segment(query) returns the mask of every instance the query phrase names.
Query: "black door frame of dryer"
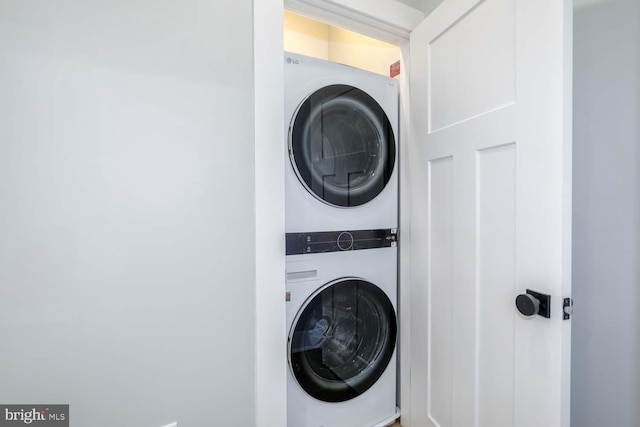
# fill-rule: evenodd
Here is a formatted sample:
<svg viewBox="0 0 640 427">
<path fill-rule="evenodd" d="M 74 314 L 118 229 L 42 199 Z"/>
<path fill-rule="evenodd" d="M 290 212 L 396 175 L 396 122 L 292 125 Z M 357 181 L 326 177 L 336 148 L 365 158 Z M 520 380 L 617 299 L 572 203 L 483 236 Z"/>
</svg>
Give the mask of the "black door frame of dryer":
<svg viewBox="0 0 640 427">
<path fill-rule="evenodd" d="M 346 401 L 361 395 L 374 385 L 387 369 L 396 347 L 397 328 L 396 313 L 392 303 L 383 290 L 374 284 L 361 278 L 349 277 L 335 280 L 324 285 L 311 295 L 302 305 L 294 320 L 290 331 L 288 349 L 289 364 L 296 381 L 309 395 L 321 401 L 338 402 Z"/>
<path fill-rule="evenodd" d="M 396 158 L 396 140 L 392 126 L 383 109 L 373 97 L 357 87 L 343 84 L 332 84 L 317 90 L 305 98 L 298 107 L 293 116 L 288 137 L 289 156 L 297 177 L 308 192 L 319 200 L 333 206 L 345 208 L 362 205 L 374 199 L 385 187 L 391 178 Z"/>
</svg>

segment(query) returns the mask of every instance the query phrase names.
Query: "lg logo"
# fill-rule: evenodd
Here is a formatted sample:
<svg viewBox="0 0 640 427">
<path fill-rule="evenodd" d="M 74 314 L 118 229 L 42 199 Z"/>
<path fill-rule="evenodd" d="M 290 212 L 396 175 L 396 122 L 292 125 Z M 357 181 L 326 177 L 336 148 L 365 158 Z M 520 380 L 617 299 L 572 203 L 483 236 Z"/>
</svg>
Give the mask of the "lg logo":
<svg viewBox="0 0 640 427">
<path fill-rule="evenodd" d="M 291 57 L 287 57 L 286 60 L 286 61 L 288 64 L 292 64 L 296 65 L 300 62 L 296 59 L 292 59 Z"/>
</svg>

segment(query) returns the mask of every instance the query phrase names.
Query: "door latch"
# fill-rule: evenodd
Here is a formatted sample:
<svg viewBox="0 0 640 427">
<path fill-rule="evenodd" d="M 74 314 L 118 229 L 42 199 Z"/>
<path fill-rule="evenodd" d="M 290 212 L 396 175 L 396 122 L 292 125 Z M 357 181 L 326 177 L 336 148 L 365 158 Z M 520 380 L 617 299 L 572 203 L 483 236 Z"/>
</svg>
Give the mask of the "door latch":
<svg viewBox="0 0 640 427">
<path fill-rule="evenodd" d="M 573 313 L 573 302 L 571 298 L 564 298 L 563 301 L 563 319 L 566 320 L 570 319 Z"/>
</svg>

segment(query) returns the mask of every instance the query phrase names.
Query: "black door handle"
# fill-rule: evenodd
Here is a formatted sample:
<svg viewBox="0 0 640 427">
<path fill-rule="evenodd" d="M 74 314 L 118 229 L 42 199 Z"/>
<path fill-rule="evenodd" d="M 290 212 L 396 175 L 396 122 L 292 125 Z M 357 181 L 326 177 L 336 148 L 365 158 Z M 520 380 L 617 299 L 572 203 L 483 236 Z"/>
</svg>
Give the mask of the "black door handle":
<svg viewBox="0 0 640 427">
<path fill-rule="evenodd" d="M 539 315 L 550 319 L 550 295 L 542 294 L 538 292 L 527 289 L 525 294 L 518 295 L 515 300 L 516 307 L 521 314 L 528 317 Z"/>
</svg>

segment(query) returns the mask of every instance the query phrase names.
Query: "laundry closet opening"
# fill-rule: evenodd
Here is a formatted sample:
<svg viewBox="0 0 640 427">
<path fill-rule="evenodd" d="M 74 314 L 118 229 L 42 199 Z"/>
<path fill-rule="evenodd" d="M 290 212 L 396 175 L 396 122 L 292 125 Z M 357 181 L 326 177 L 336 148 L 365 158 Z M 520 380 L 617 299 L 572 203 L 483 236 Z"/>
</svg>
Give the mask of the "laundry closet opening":
<svg viewBox="0 0 640 427">
<path fill-rule="evenodd" d="M 289 52 L 296 53 L 350 66 L 390 77 L 390 67 L 399 61 L 401 56 L 400 47 L 386 43 L 340 28 L 286 11 L 284 15 L 284 50 Z"/>
<path fill-rule="evenodd" d="M 284 16 L 285 162 L 286 302 L 288 372 L 287 377 L 287 419 L 290 427 L 315 427 L 322 424 L 340 427 L 386 427 L 400 418 L 399 319 L 398 263 L 399 195 L 399 79 L 401 50 L 396 46 L 286 11 Z"/>
</svg>

